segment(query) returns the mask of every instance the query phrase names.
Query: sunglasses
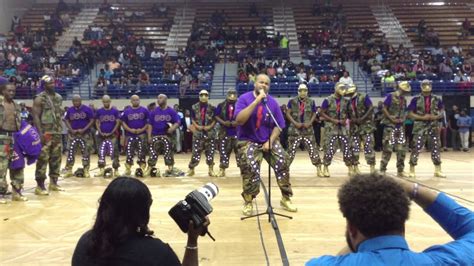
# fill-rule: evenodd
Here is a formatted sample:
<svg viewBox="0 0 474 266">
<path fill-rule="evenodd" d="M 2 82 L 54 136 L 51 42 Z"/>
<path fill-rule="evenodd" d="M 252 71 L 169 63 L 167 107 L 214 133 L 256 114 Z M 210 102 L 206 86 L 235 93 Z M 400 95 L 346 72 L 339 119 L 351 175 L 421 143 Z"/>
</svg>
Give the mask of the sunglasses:
<svg viewBox="0 0 474 266">
<path fill-rule="evenodd" d="M 200 96 L 208 96 L 208 94 L 204 93 L 200 94 L 198 95 Z"/>
</svg>

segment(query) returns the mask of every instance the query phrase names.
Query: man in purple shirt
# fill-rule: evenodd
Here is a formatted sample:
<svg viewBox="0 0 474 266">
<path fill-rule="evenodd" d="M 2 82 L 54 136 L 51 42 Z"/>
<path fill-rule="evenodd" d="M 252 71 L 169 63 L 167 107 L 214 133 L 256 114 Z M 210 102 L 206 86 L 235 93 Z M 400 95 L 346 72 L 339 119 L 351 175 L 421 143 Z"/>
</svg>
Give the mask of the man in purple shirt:
<svg viewBox="0 0 474 266">
<path fill-rule="evenodd" d="M 217 175 L 220 177 L 225 177 L 225 171 L 229 166 L 229 162 L 230 156 L 233 150 L 237 161 L 237 129 L 236 131 L 237 123 L 234 118 L 236 99 L 237 101 L 237 92 L 233 87 L 227 91 L 227 97 L 225 101 L 219 104 L 216 108 L 215 113 L 215 117 L 216 121 L 220 123 L 220 128 L 218 138 L 220 143 L 219 147 L 220 159 L 220 169 Z"/>
<path fill-rule="evenodd" d="M 443 193 L 438 193 L 418 184 L 398 178 L 394 179 L 389 177 L 376 174 L 358 175 L 348 180 L 339 190 L 338 195 L 339 208 L 346 222 L 346 241 L 349 247 L 344 249 L 336 256 L 327 255 L 312 259 L 305 266 L 328 265 L 354 266 L 358 265 L 473 265 L 474 259 L 474 213 L 467 208 L 460 205 Z M 445 244 L 432 246 L 421 252 L 411 251 L 405 238 L 406 229 L 405 225 L 410 209 L 410 199 L 412 200 L 437 222 L 454 240 Z"/>
<path fill-rule="evenodd" d="M 417 164 L 419 153 L 427 139 L 432 141 L 431 154 L 432 161 L 435 166 L 435 171 L 434 176 L 445 178 L 446 176 L 441 170 L 440 145 L 440 131 L 439 122 L 443 116 L 444 105 L 441 99 L 437 96 L 432 94 L 432 86 L 430 80 L 423 80 L 421 83 L 421 94 L 412 99 L 408 107 L 409 113 L 409 117 L 414 120 L 413 133 L 414 135 L 413 140 L 414 144 L 410 158 L 410 177 L 415 179 L 415 167 Z"/>
<path fill-rule="evenodd" d="M 132 106 L 124 111 L 121 117 L 122 125 L 125 131 L 126 139 L 125 143 L 126 151 L 126 161 L 125 165 L 126 169 L 123 175 L 130 176 L 131 174 L 131 169 L 133 165 L 133 159 L 136 154 L 138 158 L 137 162 L 139 166 L 136 172 L 136 176 L 143 176 L 146 164 L 146 143 L 147 145 L 146 136 L 146 131 L 148 127 L 149 113 L 147 109 L 140 105 L 140 99 L 138 95 L 132 95 L 130 99 Z"/>
<path fill-rule="evenodd" d="M 119 161 L 119 155 L 117 139 L 116 133 L 120 125 L 120 116 L 119 112 L 116 108 L 111 106 L 111 100 L 108 95 L 104 95 L 102 98 L 103 107 L 96 111 L 96 127 L 98 131 L 99 139 L 100 142 L 98 152 L 98 161 L 99 173 L 94 176 L 99 177 L 105 177 L 106 156 L 109 155 L 113 160 L 112 166 L 114 170 L 113 175 L 115 177 L 119 175 L 118 170 L 120 166 Z"/>
<path fill-rule="evenodd" d="M 155 168 L 159 154 L 163 154 L 165 163 L 168 168 L 164 175 L 165 176 L 172 176 L 183 175 L 184 173 L 174 167 L 174 152 L 173 137 L 176 130 L 180 125 L 180 119 L 176 111 L 167 105 L 167 96 L 161 93 L 157 98 L 158 105 L 154 110 L 150 112 L 150 125 L 147 130 L 149 148 L 150 156 L 148 160 L 148 166 L 144 175 L 146 177 L 151 175 L 154 177 L 160 177 L 160 171 Z"/>
<path fill-rule="evenodd" d="M 244 200 L 243 214 L 249 216 L 252 214 L 253 208 L 252 200 L 258 195 L 260 186 L 260 168 L 263 157 L 271 166 L 275 172 L 276 178 L 282 194 L 280 204 L 286 211 L 296 212 L 297 208 L 292 203 L 290 198 L 293 194 L 290 182 L 288 163 L 289 157 L 279 142 L 279 137 L 282 128 L 286 127 L 284 118 L 278 103 L 275 99 L 267 94 L 270 87 L 270 79 L 266 74 L 261 74 L 257 76 L 253 91 L 244 94 L 240 96 L 236 104 L 235 119 L 238 125 L 237 129 L 239 157 L 239 164 L 243 181 L 243 189 L 242 196 Z M 273 114 L 278 125 L 276 125 L 266 107 L 266 104 Z"/>
<path fill-rule="evenodd" d="M 84 178 L 89 178 L 90 176 L 89 172 L 90 162 L 90 152 L 92 148 L 92 137 L 90 129 L 94 122 L 94 114 L 92 109 L 82 103 L 81 97 L 78 95 L 74 95 L 72 99 L 73 106 L 68 108 L 64 118 L 68 131 L 69 141 L 66 165 L 66 172 L 64 176 L 65 178 L 74 176 L 72 169 L 74 165 L 76 149 L 80 148 L 82 155 L 82 161 L 84 169 Z"/>
</svg>

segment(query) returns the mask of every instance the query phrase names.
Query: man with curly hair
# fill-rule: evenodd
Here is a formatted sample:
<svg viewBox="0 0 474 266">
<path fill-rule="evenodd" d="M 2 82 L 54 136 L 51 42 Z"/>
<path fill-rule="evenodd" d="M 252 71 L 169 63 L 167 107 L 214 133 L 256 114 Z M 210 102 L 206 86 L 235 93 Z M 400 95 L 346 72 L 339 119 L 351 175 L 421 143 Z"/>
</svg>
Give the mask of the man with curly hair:
<svg viewBox="0 0 474 266">
<path fill-rule="evenodd" d="M 399 179 L 394 179 L 377 174 L 357 175 L 345 183 L 339 190 L 338 197 L 340 209 L 347 222 L 346 231 L 346 237 L 348 248 L 343 249 L 337 256 L 323 256 L 312 259 L 306 263 L 307 266 L 320 265 L 472 265 L 474 258 L 474 216 L 473 212 L 457 203 L 443 193 L 438 193 L 414 183 Z M 405 239 L 405 223 L 408 218 L 409 212 L 410 199 L 416 203 L 442 227 L 454 240 L 446 244 L 433 246 L 419 253 L 410 250 Z"/>
</svg>

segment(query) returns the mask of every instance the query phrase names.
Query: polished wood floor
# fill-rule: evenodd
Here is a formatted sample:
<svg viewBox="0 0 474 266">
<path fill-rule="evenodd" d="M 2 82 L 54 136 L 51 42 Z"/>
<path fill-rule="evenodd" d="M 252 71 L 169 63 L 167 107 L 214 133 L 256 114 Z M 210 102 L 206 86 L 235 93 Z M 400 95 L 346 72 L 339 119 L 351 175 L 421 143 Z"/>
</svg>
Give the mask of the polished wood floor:
<svg viewBox="0 0 474 266">
<path fill-rule="evenodd" d="M 207 176 L 207 168 L 203 161 L 198 167 L 194 178 L 148 178 L 143 180 L 151 189 L 154 200 L 151 212 L 151 226 L 157 237 L 170 244 L 181 259 L 184 252 L 186 237 L 178 228 L 166 212 L 190 191 L 210 181 L 215 182 L 220 187 L 220 193 L 212 203 L 214 210 L 210 217 L 211 223 L 210 230 L 216 239 L 216 243 L 208 238 L 200 238 L 199 253 L 201 265 L 267 265 L 266 254 L 270 265 L 283 265 L 273 229 L 265 217 L 241 221 L 241 180 L 233 159 L 226 178 L 211 178 Z M 26 168 L 25 179 L 25 195 L 29 198 L 29 202 L 21 203 L 15 202 L 0 206 L 0 265 L 65 265 L 70 264 L 72 254 L 80 235 L 91 227 L 96 211 L 98 199 L 110 180 L 98 178 L 85 179 L 73 178 L 60 181 L 66 192 L 53 193 L 49 196 L 40 198 L 34 195 L 34 165 Z M 315 171 L 304 152 L 299 152 L 291 168 L 291 178 L 295 195 L 293 199 L 299 210 L 295 214 L 287 213 L 279 208 L 279 193 L 277 188 L 273 185 L 274 197 L 272 202 L 277 212 L 293 215 L 293 220 L 277 218 L 285 249 L 291 265 L 302 265 L 310 258 L 325 254 L 336 254 L 345 244 L 344 234 L 345 221 L 339 211 L 336 197 L 338 187 L 347 179 L 346 170 L 339 153 L 330 168 L 332 177 L 328 179 L 316 178 Z M 447 179 L 432 178 L 434 168 L 427 153 L 422 154 L 417 171 L 419 182 L 463 198 L 455 200 L 472 209 L 474 198 L 474 160 L 471 153 L 447 152 L 442 154 L 443 169 L 448 175 Z M 417 206 L 412 205 L 406 236 L 412 250 L 420 251 L 431 245 L 444 243 L 450 240 L 449 236 Z M 176 156 L 176 166 L 185 171 L 191 154 L 181 154 Z M 262 192 L 256 202 L 260 211 L 265 209 L 264 197 Z M 393 156 L 389 166 L 389 173 L 395 174 L 395 160 Z M 363 162 L 361 170 L 368 171 L 368 167 Z M 262 171 L 265 182 L 267 182 L 266 171 Z M 93 164 L 98 160 L 93 155 Z M 266 163 L 261 167 L 266 170 Z"/>
</svg>

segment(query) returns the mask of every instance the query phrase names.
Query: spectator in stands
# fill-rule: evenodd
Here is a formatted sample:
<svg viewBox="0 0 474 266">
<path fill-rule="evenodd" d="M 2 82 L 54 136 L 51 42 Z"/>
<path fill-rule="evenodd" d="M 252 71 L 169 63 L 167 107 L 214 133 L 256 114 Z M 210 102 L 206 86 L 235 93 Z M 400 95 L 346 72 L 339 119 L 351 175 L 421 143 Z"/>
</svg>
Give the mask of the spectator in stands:
<svg viewBox="0 0 474 266">
<path fill-rule="evenodd" d="M 287 36 L 285 35 L 284 34 L 281 38 L 279 45 L 280 48 L 283 49 L 288 49 L 289 41 Z"/>
<path fill-rule="evenodd" d="M 300 83 L 306 83 L 307 81 L 307 75 L 304 68 L 301 68 L 299 71 L 299 73 L 297 75 L 299 82 Z"/>
<path fill-rule="evenodd" d="M 457 203 L 443 193 L 439 193 L 424 186 L 400 178 L 396 179 L 378 174 L 357 175 L 345 183 L 338 192 L 338 197 L 340 209 L 346 221 L 346 240 L 348 247 L 341 250 L 337 256 L 323 256 L 309 261 L 306 266 L 321 265 L 386 265 L 394 263 L 398 265 L 437 265 L 446 264 L 467 265 L 474 261 L 474 240 L 474 216 L 473 212 Z M 433 246 L 420 253 L 409 250 L 405 237 L 406 228 L 405 224 L 409 216 L 410 200 L 412 200 L 437 222 L 454 240 L 446 244 Z"/>
<path fill-rule="evenodd" d="M 266 74 L 272 79 L 276 77 L 276 70 L 270 63 L 267 67 Z"/>
<path fill-rule="evenodd" d="M 146 52 L 146 48 L 143 42 L 139 43 L 136 47 L 136 53 L 139 57 L 143 59 L 144 57 L 145 59 Z"/>
<path fill-rule="evenodd" d="M 453 71 L 451 67 L 451 62 L 449 59 L 445 59 L 439 64 L 438 69 L 439 73 L 441 78 L 446 81 L 449 80 L 451 80 L 453 75 Z"/>
<path fill-rule="evenodd" d="M 162 25 L 162 30 L 165 31 L 170 31 L 170 30 L 172 26 L 174 21 L 173 18 L 168 18 Z"/>
<path fill-rule="evenodd" d="M 166 55 L 164 53 L 160 51 L 155 47 L 153 51 L 150 55 L 150 59 L 151 58 L 156 60 L 161 59 Z"/>
<path fill-rule="evenodd" d="M 145 12 L 137 10 L 138 11 L 134 11 L 134 15 L 133 13 L 135 20 L 136 21 L 143 21 L 145 17 Z"/>
<path fill-rule="evenodd" d="M 312 15 L 315 16 L 320 16 L 321 14 L 321 6 L 319 2 L 319 0 L 315 0 L 312 7 Z"/>
<path fill-rule="evenodd" d="M 138 85 L 141 86 L 145 86 L 150 84 L 150 78 L 147 72 L 143 69 L 142 69 L 138 77 Z"/>
<path fill-rule="evenodd" d="M 249 8 L 249 17 L 256 16 L 254 17 L 259 17 L 259 12 L 255 3 L 252 3 Z"/>
<path fill-rule="evenodd" d="M 418 24 L 417 27 L 417 31 L 419 39 L 423 40 L 425 39 L 425 35 L 427 28 L 426 21 L 423 19 L 421 19 Z"/>
<path fill-rule="evenodd" d="M 311 84 L 319 84 L 319 81 L 315 74 L 313 70 L 311 69 L 309 72 L 308 83 Z"/>
<path fill-rule="evenodd" d="M 452 107 L 452 111 L 449 115 L 449 121 L 448 128 L 450 129 L 451 139 L 451 146 L 453 149 L 453 151 L 460 151 L 460 136 L 458 131 L 459 129 L 457 121 L 459 117 L 459 111 L 458 106 L 454 105 Z"/>
<path fill-rule="evenodd" d="M 148 265 L 152 264 L 173 266 L 181 264 L 175 253 L 168 244 L 163 243 L 160 239 L 153 237 L 153 233 L 148 226 L 150 218 L 150 208 L 152 204 L 152 196 L 147 186 L 139 180 L 131 177 L 118 177 L 109 184 L 101 197 L 94 226 L 81 237 L 75 249 L 72 260 L 72 265 L 87 265 L 102 264 L 106 262 L 117 264 Z M 209 223 L 208 218 L 203 227 L 195 229 L 191 221 L 189 226 L 188 239 L 182 263 L 184 265 L 198 265 L 197 240 L 200 234 L 204 233 Z"/>
<path fill-rule="evenodd" d="M 189 71 L 185 71 L 187 72 L 181 77 L 179 87 L 179 91 L 181 96 L 183 96 L 185 95 L 187 90 L 189 89 L 191 84 L 192 78 L 191 73 L 190 75 Z"/>
<path fill-rule="evenodd" d="M 462 110 L 458 119 L 457 120 L 457 125 L 459 128 L 459 135 L 460 137 L 462 150 L 465 152 L 469 152 L 469 134 L 472 121 L 471 117 L 467 115 L 467 109 L 462 109 Z"/>
<path fill-rule="evenodd" d="M 457 83 L 464 82 L 468 82 L 470 81 L 470 77 L 468 75 L 461 73 L 463 72 L 459 69 L 455 75 L 454 74 L 454 78 L 453 81 Z"/>
<path fill-rule="evenodd" d="M 10 31 L 14 32 L 17 27 L 21 24 L 21 18 L 15 15 L 12 17 Z"/>
<path fill-rule="evenodd" d="M 209 72 L 200 70 L 198 73 L 197 77 L 198 81 L 198 86 L 200 86 L 209 82 L 210 82 L 211 77 Z"/>
<path fill-rule="evenodd" d="M 462 24 L 461 29 L 461 34 L 460 38 L 465 39 L 467 39 L 468 38 L 470 34 L 471 24 L 468 18 L 466 17 Z"/>
<path fill-rule="evenodd" d="M 433 27 L 431 27 L 426 31 L 425 36 L 425 41 L 428 46 L 439 46 L 440 42 L 439 41 L 438 33 L 435 32 Z"/>
<path fill-rule="evenodd" d="M 417 73 L 418 74 L 424 73 L 425 71 L 424 60 L 422 59 L 418 59 L 416 63 L 413 67 L 413 71 Z"/>
<path fill-rule="evenodd" d="M 382 87 L 383 89 L 388 88 L 395 88 L 395 78 L 392 74 L 391 71 L 386 71 L 385 75 L 382 77 L 381 81 Z"/>
<path fill-rule="evenodd" d="M 99 77 L 94 87 L 95 87 L 96 95 L 98 97 L 102 97 L 102 96 L 107 94 L 107 90 L 108 82 L 104 77 Z"/>
<path fill-rule="evenodd" d="M 353 83 L 353 81 L 351 77 L 350 76 L 348 71 L 344 71 L 343 74 L 343 75 L 339 80 L 339 82 L 349 85 L 352 85 Z"/>
<path fill-rule="evenodd" d="M 168 15 L 168 7 L 163 4 L 165 3 L 161 3 L 158 8 L 156 2 L 153 6 L 152 11 L 152 13 L 159 17 L 167 17 Z"/>
</svg>

